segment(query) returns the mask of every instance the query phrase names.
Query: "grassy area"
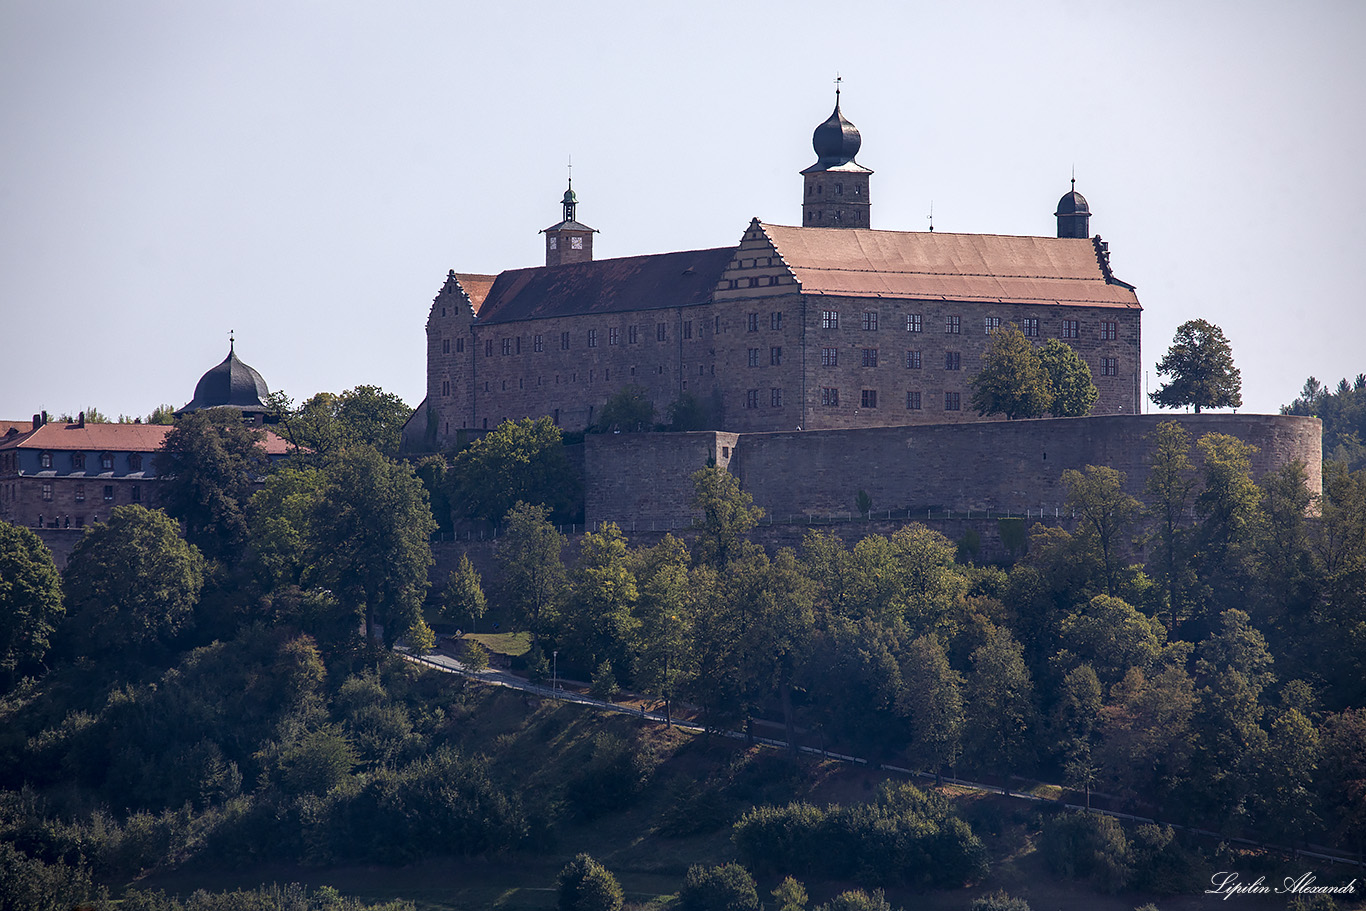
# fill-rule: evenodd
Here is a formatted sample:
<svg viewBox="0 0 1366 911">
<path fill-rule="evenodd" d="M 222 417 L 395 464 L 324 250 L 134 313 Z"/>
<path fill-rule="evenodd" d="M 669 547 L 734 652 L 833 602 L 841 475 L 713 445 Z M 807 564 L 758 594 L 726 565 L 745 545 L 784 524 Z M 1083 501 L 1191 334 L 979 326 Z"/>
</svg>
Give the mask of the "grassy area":
<svg viewBox="0 0 1366 911">
<path fill-rule="evenodd" d="M 511 657 L 518 657 L 526 653 L 530 648 L 530 634 L 526 632 L 514 633 L 466 633 L 464 639 L 478 642 L 488 651 L 507 655 Z"/>
</svg>

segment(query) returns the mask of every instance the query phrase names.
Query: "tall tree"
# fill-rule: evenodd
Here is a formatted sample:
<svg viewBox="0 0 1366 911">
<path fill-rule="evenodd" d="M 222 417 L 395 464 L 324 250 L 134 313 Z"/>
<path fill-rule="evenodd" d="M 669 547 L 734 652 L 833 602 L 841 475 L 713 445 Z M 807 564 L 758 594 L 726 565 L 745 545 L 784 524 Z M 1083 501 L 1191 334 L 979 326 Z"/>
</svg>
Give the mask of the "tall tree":
<svg viewBox="0 0 1366 911">
<path fill-rule="evenodd" d="M 519 621 L 537 637 L 544 631 L 544 617 L 564 595 L 567 582 L 562 556 L 565 539 L 548 520 L 549 512 L 546 507 L 518 501 L 505 516 L 503 535 L 495 553 L 500 572 L 499 594 L 502 601 Z"/>
<path fill-rule="evenodd" d="M 560 431 L 547 416 L 534 420 L 507 421 L 457 455 L 450 473 L 457 503 L 462 503 L 466 516 L 496 522 L 519 502 L 544 505 L 549 513 L 567 521 L 579 499 L 579 484 L 565 455 Z"/>
<path fill-rule="evenodd" d="M 472 631 L 487 611 L 487 600 L 482 588 L 480 577 L 467 554 L 462 554 L 456 569 L 449 574 L 447 584 L 442 594 L 442 616 L 456 622 L 470 621 Z"/>
<path fill-rule="evenodd" d="M 1049 377 L 1053 396 L 1048 412 L 1056 417 L 1074 417 L 1088 415 L 1098 398 L 1098 391 L 1094 385 L 1089 367 L 1069 344 L 1057 339 L 1051 339 L 1038 349 L 1039 360 Z"/>
<path fill-rule="evenodd" d="M 0 681 L 7 683 L 19 672 L 42 660 L 50 645 L 50 638 L 64 612 L 61 594 L 61 581 L 51 552 L 33 531 L 0 520 Z"/>
<path fill-rule="evenodd" d="M 557 645 L 569 652 L 567 656 L 586 669 L 595 669 L 604 661 L 609 663 L 617 680 L 628 679 L 631 671 L 630 644 L 634 637 L 636 621 L 631 611 L 638 597 L 638 590 L 628 553 L 626 540 L 615 523 L 603 523 L 596 531 L 585 534 L 581 542 L 579 558 L 572 573 L 569 596 L 560 603 L 550 624 L 555 628 Z"/>
<path fill-rule="evenodd" d="M 1080 516 L 1082 532 L 1094 535 L 1102 556 L 1108 594 L 1114 596 L 1117 590 L 1118 548 L 1126 531 L 1131 528 L 1142 506 L 1139 501 L 1125 492 L 1124 487 L 1126 479 L 1125 474 L 1109 467 L 1086 465 L 1083 473 L 1070 468 L 1062 473 L 1062 482 L 1067 490 L 1066 507 Z"/>
<path fill-rule="evenodd" d="M 695 609 L 689 565 L 690 557 L 684 543 L 667 533 L 657 546 L 637 553 L 635 561 L 639 595 L 635 608 L 636 626 L 634 649 L 637 657 L 636 683 L 643 691 L 664 700 L 666 723 L 671 723 L 671 708 L 694 664 L 691 646 Z"/>
<path fill-rule="evenodd" d="M 299 457 L 312 464 L 324 464 L 346 447 L 368 445 L 391 457 L 399 451 L 402 428 L 413 412 L 398 396 L 371 385 L 361 385 L 340 394 L 321 392 L 312 396 L 295 410 L 291 399 L 282 392 L 271 393 L 269 402 L 281 432 L 300 452 Z"/>
<path fill-rule="evenodd" d="M 1189 549 L 1186 516 L 1196 484 L 1194 469 L 1189 457 L 1191 442 L 1190 436 L 1178 422 L 1171 421 L 1159 423 L 1152 437 L 1152 454 L 1145 490 L 1148 500 L 1146 514 L 1155 521 L 1149 538 L 1154 543 L 1155 559 L 1148 564 L 1150 568 L 1155 567 L 1165 589 L 1169 615 L 1168 632 L 1174 632 L 1181 622 L 1186 592 L 1189 588 Z"/>
<path fill-rule="evenodd" d="M 346 606 L 364 610 L 367 642 L 374 643 L 377 624 L 382 624 L 385 644 L 390 646 L 421 619 L 420 609 L 428 586 L 428 567 L 432 564 L 430 537 L 435 528 L 425 490 L 408 465 L 392 461 L 370 446 L 355 446 L 344 451 L 327 470 L 328 480 L 314 525 L 317 537 L 315 555 L 320 579 Z"/>
<path fill-rule="evenodd" d="M 283 467 L 273 472 L 249 501 L 248 516 L 251 550 L 258 580 L 266 591 L 305 584 L 306 571 L 312 566 L 316 536 L 314 525 L 318 517 L 327 479 L 319 469 Z"/>
<path fill-rule="evenodd" d="M 744 537 L 765 514 L 762 508 L 754 506 L 751 495 L 740 489 L 738 480 L 726 470 L 714 466 L 697 470 L 691 477 L 694 488 L 693 502 L 703 513 L 702 526 L 694 547 L 694 561 L 721 568 L 740 553 Z"/>
<path fill-rule="evenodd" d="M 1008 419 L 1038 417 L 1045 413 L 1053 402 L 1054 396 L 1051 379 L 1032 343 L 1016 326 L 996 331 L 982 357 L 982 369 L 968 381 L 973 390 L 971 403 L 980 416 L 1002 414 Z"/>
<path fill-rule="evenodd" d="M 166 436 L 155 458 L 162 503 L 168 514 L 184 523 L 186 539 L 211 559 L 235 562 L 248 535 L 247 503 L 255 490 L 255 481 L 265 474 L 269 463 L 260 444 L 265 435 L 244 425 L 238 412 L 226 408 L 201 411 L 184 416 Z"/>
<path fill-rule="evenodd" d="M 1234 364 L 1230 344 L 1219 327 L 1202 319 L 1182 323 L 1177 329 L 1172 345 L 1157 365 L 1158 375 L 1171 377 L 1170 381 L 1148 396 L 1158 407 L 1171 408 L 1193 406 L 1197 415 L 1204 408 L 1238 407 L 1242 405 L 1240 372 Z"/>
<path fill-rule="evenodd" d="M 904 660 L 902 674 L 904 687 L 899 700 L 901 709 L 909 719 L 910 742 L 907 748 L 908 756 L 921 767 L 934 770 L 937 785 L 942 783 L 942 768 L 955 766 L 961 753 L 964 719 L 962 691 L 964 678 L 950 666 L 946 652 L 937 637 L 932 634 L 918 638 L 911 643 Z"/>
<path fill-rule="evenodd" d="M 65 598 L 74 620 L 92 651 L 106 652 L 126 648 L 138 649 L 165 644 L 193 622 L 193 614 L 204 580 L 203 561 L 198 551 L 181 537 L 179 526 L 163 512 L 133 505 L 114 507 L 107 521 L 90 526 L 75 548 L 64 573 Z"/>
<path fill-rule="evenodd" d="M 602 432 L 639 432 L 649 430 L 653 421 L 655 409 L 647 389 L 638 385 L 632 384 L 624 387 L 608 399 L 602 410 L 596 429 Z"/>
<path fill-rule="evenodd" d="M 1251 457 L 1258 449 L 1232 436 L 1212 433 L 1199 438 L 1196 445 L 1203 458 L 1204 488 L 1195 500 L 1195 510 L 1201 521 L 1195 532 L 1193 562 L 1201 586 L 1200 599 L 1210 617 L 1223 608 L 1247 605 L 1251 599 L 1258 555 L 1255 546 L 1262 518 L 1261 491 L 1251 478 Z"/>
<path fill-rule="evenodd" d="M 971 654 L 972 668 L 966 682 L 967 712 L 964 734 L 965 747 L 978 765 L 998 772 L 1004 776 L 1008 786 L 1010 776 L 1032 761 L 1034 724 L 1033 683 L 1020 646 L 1006 628 L 991 626 L 986 632 L 983 644 Z"/>
</svg>

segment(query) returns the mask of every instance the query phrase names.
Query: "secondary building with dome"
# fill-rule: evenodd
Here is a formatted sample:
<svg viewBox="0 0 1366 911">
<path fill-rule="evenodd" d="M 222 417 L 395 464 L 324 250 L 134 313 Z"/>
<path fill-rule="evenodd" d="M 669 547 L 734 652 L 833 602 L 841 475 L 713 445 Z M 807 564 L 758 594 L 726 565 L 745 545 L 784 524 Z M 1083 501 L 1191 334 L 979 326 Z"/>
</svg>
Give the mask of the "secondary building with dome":
<svg viewBox="0 0 1366 911">
<path fill-rule="evenodd" d="M 83 413 L 74 421 L 52 420 L 42 411 L 26 422 L 0 421 L 0 520 L 43 529 L 79 529 L 105 518 L 115 506 L 134 504 L 154 507 L 159 503 L 155 457 L 172 425 L 161 424 L 88 422 Z M 268 387 L 259 373 L 238 358 L 232 341 L 227 358 L 200 377 L 192 401 L 176 412 L 177 416 L 212 408 L 227 408 L 240 412 L 245 423 L 261 426 L 267 414 Z M 286 441 L 268 430 L 261 445 L 273 460 L 287 455 Z"/>
<path fill-rule="evenodd" d="M 1112 274 L 1107 244 L 1090 233 L 1090 206 L 1074 186 L 1057 203 L 1055 237 L 887 230 L 872 227 L 871 170 L 859 162 L 861 134 L 842 112 L 837 92 L 834 111 L 812 134 L 816 161 L 802 171 L 801 221 L 794 226 L 753 219 L 727 247 L 594 260 L 593 229 L 578 220 L 579 201 L 571 186 L 562 199 L 562 220 L 545 230 L 545 265 L 487 274 L 449 272 L 429 310 L 427 324 L 427 395 L 404 433 L 409 447 L 437 449 L 512 418 L 548 416 L 568 432 L 593 426 L 608 398 L 630 385 L 644 390 L 661 418 L 671 403 L 690 398 L 705 407 L 711 429 L 738 432 L 813 430 L 983 421 L 970 407 L 970 382 L 994 330 L 1013 324 L 1039 343 L 1059 337 L 1086 360 L 1100 394 L 1093 414 L 1135 414 L 1140 411 L 1141 309 L 1134 287 Z"/>
</svg>

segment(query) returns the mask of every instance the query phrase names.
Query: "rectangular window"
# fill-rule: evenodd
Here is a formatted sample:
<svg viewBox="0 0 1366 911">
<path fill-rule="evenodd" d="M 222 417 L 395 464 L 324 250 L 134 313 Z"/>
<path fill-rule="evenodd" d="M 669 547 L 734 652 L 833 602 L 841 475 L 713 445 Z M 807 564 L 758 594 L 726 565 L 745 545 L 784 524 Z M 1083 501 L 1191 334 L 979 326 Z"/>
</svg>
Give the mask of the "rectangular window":
<svg viewBox="0 0 1366 911">
<path fill-rule="evenodd" d="M 587 348 L 597 348 L 597 329 L 587 329 Z"/>
<path fill-rule="evenodd" d="M 442 354 L 451 354 L 451 339 L 442 339 Z"/>
<path fill-rule="evenodd" d="M 114 499 L 114 489 L 113 485 L 104 485 L 103 490 L 103 499 L 107 502 L 112 502 Z"/>
<path fill-rule="evenodd" d="M 1112 341 L 1117 339 L 1117 322 L 1113 321 L 1108 321 L 1102 320 L 1100 333 L 1102 340 L 1108 340 Z"/>
<path fill-rule="evenodd" d="M 837 388 L 823 387 L 821 390 L 821 406 L 837 407 L 839 404 L 839 392 Z"/>
<path fill-rule="evenodd" d="M 570 334 L 567 330 L 561 333 L 560 346 L 562 350 L 568 350 L 570 347 Z"/>
<path fill-rule="evenodd" d="M 657 341 L 663 342 L 667 340 L 667 323 L 662 322 L 657 324 Z"/>
<path fill-rule="evenodd" d="M 947 411 L 961 411 L 961 394 L 957 392 L 945 392 L 944 397 L 944 409 Z"/>
<path fill-rule="evenodd" d="M 779 388 L 771 388 L 770 403 L 771 407 L 782 407 L 782 390 Z"/>
<path fill-rule="evenodd" d="M 747 391 L 746 396 L 746 408 L 751 409 L 758 408 L 759 389 L 752 389 Z"/>
<path fill-rule="evenodd" d="M 906 317 L 906 331 L 911 332 L 918 333 L 922 331 L 922 316 L 919 314 L 908 314 Z"/>
<path fill-rule="evenodd" d="M 690 319 L 683 323 L 682 331 L 683 335 L 683 339 L 688 340 L 692 339 L 693 335 L 693 323 Z"/>
<path fill-rule="evenodd" d="M 782 319 L 783 315 L 781 311 L 776 311 L 770 313 L 770 326 L 771 330 L 778 331 L 782 330 Z"/>
<path fill-rule="evenodd" d="M 490 337 L 490 339 L 486 339 L 485 350 L 486 357 L 491 357 L 493 354 L 493 341 Z"/>
<path fill-rule="evenodd" d="M 53 501 L 53 484 L 50 482 L 44 482 L 42 485 L 42 499 L 45 501 Z"/>
<path fill-rule="evenodd" d="M 759 359 L 760 349 L 756 348 L 747 349 L 749 367 L 759 367 Z"/>
<path fill-rule="evenodd" d="M 985 334 L 989 336 L 994 332 L 998 331 L 1001 327 L 1002 321 L 1000 317 L 993 317 L 989 316 L 984 318 L 984 324 Z"/>
<path fill-rule="evenodd" d="M 1101 359 L 1101 375 L 1106 376 L 1117 376 L 1118 372 L 1118 359 L 1106 357 Z"/>
<path fill-rule="evenodd" d="M 960 334 L 961 330 L 961 317 L 956 315 L 946 317 L 945 330 L 945 334 Z"/>
<path fill-rule="evenodd" d="M 616 327 L 609 327 L 609 346 L 619 345 L 620 341 L 620 330 Z"/>
<path fill-rule="evenodd" d="M 758 322 L 759 314 L 757 313 L 749 313 L 747 316 L 747 331 L 754 332 L 758 331 Z"/>
<path fill-rule="evenodd" d="M 634 325 L 628 327 L 628 344 L 636 344 L 638 341 L 638 327 Z"/>
<path fill-rule="evenodd" d="M 456 339 L 456 353 L 463 353 L 465 349 L 465 339 L 462 337 Z"/>
<path fill-rule="evenodd" d="M 77 452 L 71 455 L 72 467 L 75 470 L 85 470 L 85 453 Z"/>
<path fill-rule="evenodd" d="M 876 331 L 878 327 L 878 315 L 877 311 L 865 311 L 862 315 L 862 329 L 865 331 Z"/>
<path fill-rule="evenodd" d="M 961 369 L 961 357 L 960 352 L 945 352 L 945 369 L 951 371 L 957 371 Z"/>
<path fill-rule="evenodd" d="M 442 381 L 442 396 L 450 396 L 450 381 Z"/>
<path fill-rule="evenodd" d="M 44 452 L 40 454 L 40 469 L 51 469 L 53 465 L 53 455 L 49 452 Z"/>
<path fill-rule="evenodd" d="M 864 348 L 862 351 L 862 367 L 878 367 L 878 349 L 874 348 Z"/>
<path fill-rule="evenodd" d="M 877 394 L 876 390 L 865 389 L 861 391 L 861 408 L 877 408 Z"/>
<path fill-rule="evenodd" d="M 822 329 L 839 329 L 839 315 L 837 310 L 822 310 Z"/>
<path fill-rule="evenodd" d="M 922 404 L 921 393 L 918 391 L 907 391 L 906 406 L 907 410 L 922 410 Z"/>
<path fill-rule="evenodd" d="M 821 365 L 827 367 L 838 366 L 838 349 L 834 347 L 823 347 L 821 350 Z"/>
<path fill-rule="evenodd" d="M 74 490 L 74 498 L 76 502 L 85 502 L 85 484 L 76 484 Z"/>
<path fill-rule="evenodd" d="M 102 470 L 112 470 L 114 466 L 114 456 L 110 453 L 105 453 L 101 455 L 101 466 Z"/>
<path fill-rule="evenodd" d="M 917 350 L 914 351 L 906 351 L 905 356 L 905 365 L 907 369 L 922 369 L 922 353 Z"/>
<path fill-rule="evenodd" d="M 509 338 L 505 338 L 501 340 L 501 352 L 503 356 L 510 356 L 513 352 L 513 340 Z"/>
<path fill-rule="evenodd" d="M 1067 339 L 1074 339 L 1079 338 L 1079 321 L 1075 320 L 1065 320 L 1061 320 L 1060 338 Z"/>
<path fill-rule="evenodd" d="M 133 485 L 131 489 L 131 500 L 135 503 L 141 502 L 141 490 L 140 485 Z"/>
<path fill-rule="evenodd" d="M 1025 318 L 1022 322 L 1022 330 L 1024 335 L 1028 337 L 1037 337 L 1039 334 L 1039 318 Z"/>
<path fill-rule="evenodd" d="M 544 348 L 543 335 L 538 334 L 533 337 L 533 350 L 538 353 L 543 352 Z"/>
<path fill-rule="evenodd" d="M 770 366 L 780 366 L 782 362 L 782 347 L 770 347 Z"/>
</svg>

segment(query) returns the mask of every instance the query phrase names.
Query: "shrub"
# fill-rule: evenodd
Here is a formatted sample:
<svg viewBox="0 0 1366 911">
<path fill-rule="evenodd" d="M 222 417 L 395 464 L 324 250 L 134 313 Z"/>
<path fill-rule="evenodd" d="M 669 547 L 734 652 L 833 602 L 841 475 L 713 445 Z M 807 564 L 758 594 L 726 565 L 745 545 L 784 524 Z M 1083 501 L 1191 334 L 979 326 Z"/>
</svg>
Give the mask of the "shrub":
<svg viewBox="0 0 1366 911">
<path fill-rule="evenodd" d="M 592 676 L 590 687 L 590 694 L 596 699 L 604 701 L 611 701 L 620 690 L 610 662 L 604 661 L 598 665 Z"/>
<path fill-rule="evenodd" d="M 594 738 L 591 758 L 569 782 L 566 789 L 566 795 L 570 803 L 581 818 L 592 819 L 604 814 L 631 806 L 644 790 L 649 778 L 650 768 L 648 756 L 633 744 L 611 733 L 600 733 Z"/>
<path fill-rule="evenodd" d="M 558 900 L 557 911 L 619 911 L 623 902 L 623 892 L 615 877 L 604 867 L 586 853 L 580 853 L 561 870 L 557 879 Z"/>
<path fill-rule="evenodd" d="M 754 879 L 744 867 L 732 863 L 708 868 L 697 865 L 690 867 L 679 895 L 679 911 L 759 911 L 760 904 Z"/>
<path fill-rule="evenodd" d="M 829 902 L 818 907 L 816 911 L 892 911 L 891 905 L 887 901 L 882 890 L 876 890 L 870 894 L 862 890 L 853 890 L 841 893 Z"/>
<path fill-rule="evenodd" d="M 1071 812 L 1052 818 L 1043 827 L 1041 848 L 1046 862 L 1056 874 L 1072 879 L 1087 879 L 1104 891 L 1115 892 L 1125 888 L 1132 873 L 1131 853 L 1129 843 L 1119 822 L 1111 817 L 1093 813 Z"/>
<path fill-rule="evenodd" d="M 1031 911 L 1029 904 L 1024 899 L 1010 897 L 1005 891 L 999 891 L 975 899 L 970 907 L 970 911 Z"/>
</svg>

